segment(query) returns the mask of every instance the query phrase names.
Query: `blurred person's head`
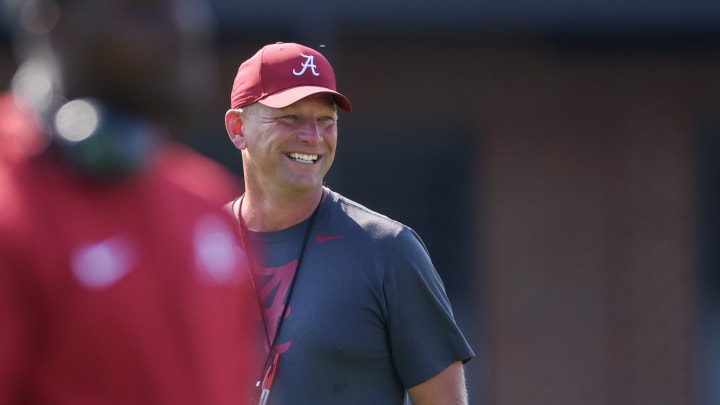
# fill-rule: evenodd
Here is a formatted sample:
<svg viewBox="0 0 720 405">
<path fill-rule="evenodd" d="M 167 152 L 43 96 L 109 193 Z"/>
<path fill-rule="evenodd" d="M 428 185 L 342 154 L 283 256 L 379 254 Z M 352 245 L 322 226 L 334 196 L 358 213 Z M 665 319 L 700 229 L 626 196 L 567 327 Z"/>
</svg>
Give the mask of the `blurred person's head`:
<svg viewBox="0 0 720 405">
<path fill-rule="evenodd" d="M 46 149 L 47 144 L 55 144 L 68 162 L 85 175 L 115 177 L 139 170 L 155 155 L 157 140 L 169 134 L 176 138 L 185 134 L 206 106 L 215 89 L 214 59 L 209 47 L 213 25 L 212 13 L 206 0 L 0 0 L 4 2 L 5 13 L 12 28 L 14 50 L 19 67 L 12 81 L 13 98 L 39 115 L 45 133 L 50 134 L 44 146 L 35 148 L 38 152 Z"/>
<path fill-rule="evenodd" d="M 9 7 L 14 23 L 16 54 L 22 66 L 20 70 L 30 82 L 19 85 L 24 89 L 31 89 L 37 93 L 51 88 L 54 94 L 69 99 L 90 97 L 109 107 L 154 120 L 174 121 L 186 115 L 194 97 L 203 98 L 202 89 L 212 85 L 212 75 L 205 71 L 188 74 L 188 68 L 201 68 L 197 60 L 208 60 L 206 55 L 198 56 L 191 53 L 203 49 L 197 45 L 207 39 L 208 24 L 213 20 L 208 18 L 208 6 L 205 0 L 4 0 Z M 199 86 L 192 78 L 203 81 Z M 51 87 L 42 84 L 45 79 Z"/>
</svg>

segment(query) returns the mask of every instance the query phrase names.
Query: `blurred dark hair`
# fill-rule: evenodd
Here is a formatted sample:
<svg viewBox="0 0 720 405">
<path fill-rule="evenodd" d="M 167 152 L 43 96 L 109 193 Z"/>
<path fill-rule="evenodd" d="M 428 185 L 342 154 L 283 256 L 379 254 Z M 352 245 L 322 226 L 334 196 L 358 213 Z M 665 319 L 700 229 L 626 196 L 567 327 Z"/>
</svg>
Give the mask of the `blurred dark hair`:
<svg viewBox="0 0 720 405">
<path fill-rule="evenodd" d="M 11 35 L 34 34 L 43 34 L 52 29 L 60 16 L 62 10 L 68 8 L 75 0 L 0 0 L 2 7 L 4 24 L 10 28 Z"/>
</svg>

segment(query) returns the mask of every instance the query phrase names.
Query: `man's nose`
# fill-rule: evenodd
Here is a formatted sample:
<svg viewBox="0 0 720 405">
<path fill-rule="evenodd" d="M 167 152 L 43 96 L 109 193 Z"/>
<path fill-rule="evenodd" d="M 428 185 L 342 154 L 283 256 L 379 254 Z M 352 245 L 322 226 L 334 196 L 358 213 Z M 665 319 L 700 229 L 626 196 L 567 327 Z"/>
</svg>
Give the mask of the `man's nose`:
<svg viewBox="0 0 720 405">
<path fill-rule="evenodd" d="M 299 139 L 305 142 L 319 142 L 322 138 L 318 124 L 316 120 L 307 120 L 299 131 L 298 136 Z"/>
</svg>

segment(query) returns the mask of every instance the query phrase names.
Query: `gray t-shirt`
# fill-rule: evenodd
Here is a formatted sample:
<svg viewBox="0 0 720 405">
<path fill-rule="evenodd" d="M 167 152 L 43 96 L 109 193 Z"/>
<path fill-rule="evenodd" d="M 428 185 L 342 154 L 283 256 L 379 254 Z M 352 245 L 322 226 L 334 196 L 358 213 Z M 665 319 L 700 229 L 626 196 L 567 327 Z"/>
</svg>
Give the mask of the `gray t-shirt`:
<svg viewBox="0 0 720 405">
<path fill-rule="evenodd" d="M 282 354 L 268 404 L 374 404 L 402 405 L 407 389 L 429 379 L 456 361 L 469 361 L 474 354 L 456 323 L 442 283 L 420 238 L 408 227 L 327 189 L 328 196 L 320 206 L 308 234 L 309 220 L 285 230 L 273 232 L 245 232 L 251 250 L 260 254 L 252 255 L 253 266 L 270 340 L 275 336 L 280 314 L 284 309 L 286 316 L 281 324 L 275 347 Z M 287 308 L 284 303 L 303 249 L 302 258 Z M 307 233 L 307 244 L 302 245 Z"/>
</svg>

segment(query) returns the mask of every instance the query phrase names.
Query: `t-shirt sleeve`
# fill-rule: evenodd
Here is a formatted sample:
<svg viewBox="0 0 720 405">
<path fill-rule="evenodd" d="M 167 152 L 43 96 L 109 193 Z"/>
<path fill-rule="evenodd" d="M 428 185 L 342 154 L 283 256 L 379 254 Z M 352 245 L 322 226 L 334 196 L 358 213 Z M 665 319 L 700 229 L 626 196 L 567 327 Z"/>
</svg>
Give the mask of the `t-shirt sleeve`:
<svg viewBox="0 0 720 405">
<path fill-rule="evenodd" d="M 454 319 L 451 306 L 440 278 L 432 263 L 426 248 L 416 233 L 409 229 L 404 229 L 399 235 L 388 262 L 384 285 L 384 293 L 387 305 L 388 338 L 390 342 L 393 360 L 400 379 L 406 388 L 412 387 L 429 379 L 457 361 L 467 362 L 475 355 Z"/>
</svg>

